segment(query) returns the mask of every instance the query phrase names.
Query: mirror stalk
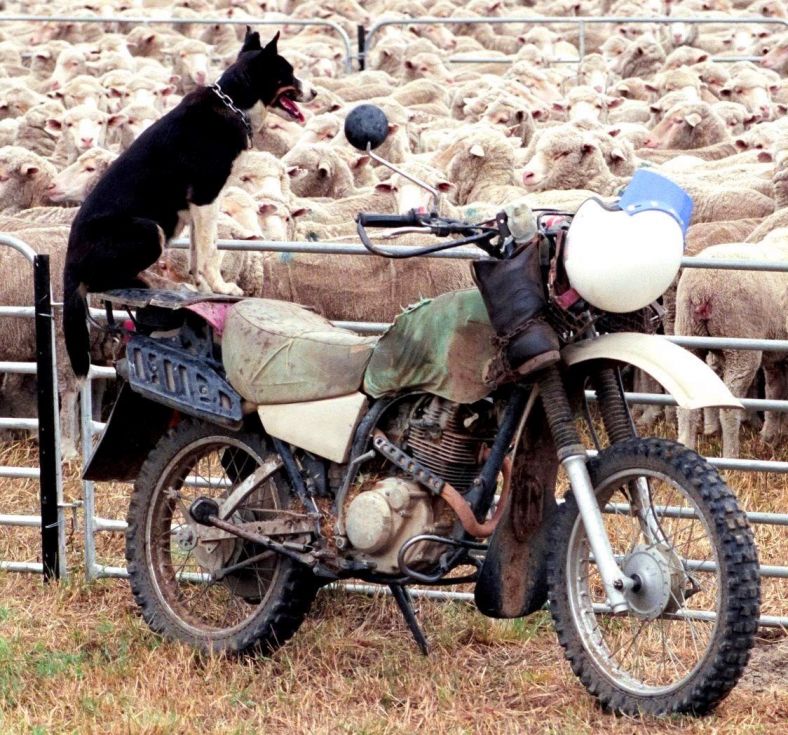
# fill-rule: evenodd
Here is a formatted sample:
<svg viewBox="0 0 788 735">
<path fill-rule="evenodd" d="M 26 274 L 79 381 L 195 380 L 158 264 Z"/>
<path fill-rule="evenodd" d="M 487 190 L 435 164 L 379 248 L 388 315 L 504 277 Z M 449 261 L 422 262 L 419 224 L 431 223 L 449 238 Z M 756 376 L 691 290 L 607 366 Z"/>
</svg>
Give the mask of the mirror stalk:
<svg viewBox="0 0 788 735">
<path fill-rule="evenodd" d="M 431 204 L 431 209 L 436 212 L 440 195 L 439 191 L 425 182 L 407 173 L 390 162 L 375 154 L 372 150 L 371 144 L 367 144 L 366 152 L 372 159 L 419 186 L 431 194 L 432 199 Z"/>
</svg>

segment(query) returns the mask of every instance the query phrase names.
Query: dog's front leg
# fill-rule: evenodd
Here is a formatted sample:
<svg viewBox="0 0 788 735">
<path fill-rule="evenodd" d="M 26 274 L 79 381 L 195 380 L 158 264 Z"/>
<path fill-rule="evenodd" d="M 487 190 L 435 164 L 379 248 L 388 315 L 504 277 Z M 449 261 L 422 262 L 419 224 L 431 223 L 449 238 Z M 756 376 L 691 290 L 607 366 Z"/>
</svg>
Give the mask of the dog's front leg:
<svg viewBox="0 0 788 735">
<path fill-rule="evenodd" d="M 225 282 L 221 274 L 221 263 L 223 255 L 216 247 L 217 223 L 219 208 L 218 198 L 209 204 L 200 206 L 192 204 L 189 205 L 191 219 L 190 238 L 190 272 L 195 284 L 200 291 L 234 295 L 243 295 L 242 291 L 236 284 Z"/>
</svg>

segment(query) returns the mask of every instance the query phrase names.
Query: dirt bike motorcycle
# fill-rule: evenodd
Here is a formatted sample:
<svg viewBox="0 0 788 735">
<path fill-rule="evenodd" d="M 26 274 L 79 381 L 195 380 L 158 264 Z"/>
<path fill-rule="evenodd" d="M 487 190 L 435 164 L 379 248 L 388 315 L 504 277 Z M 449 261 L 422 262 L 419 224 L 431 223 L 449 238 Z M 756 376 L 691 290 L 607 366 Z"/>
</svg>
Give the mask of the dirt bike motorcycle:
<svg viewBox="0 0 788 735">
<path fill-rule="evenodd" d="M 117 291 L 103 295 L 110 327 L 122 329 L 117 313 L 126 310 L 134 323 L 117 370 L 124 383 L 108 423 L 84 474 L 90 480 L 135 480 L 128 513 L 126 553 L 132 591 L 147 623 L 155 632 L 210 652 L 272 651 L 295 634 L 321 584 L 352 578 L 389 587 L 422 651 L 428 645 L 414 613 L 408 587 L 472 584 L 478 609 L 491 618 L 521 618 L 549 604 L 560 643 L 581 683 L 606 707 L 623 713 L 705 713 L 728 694 L 744 670 L 758 622 L 760 593 L 756 547 L 745 514 L 716 470 L 694 451 L 669 440 L 637 436 L 624 393 L 622 372 L 633 366 L 650 374 L 684 407 L 740 405 L 709 367 L 655 332 L 659 317 L 654 301 L 677 274 L 688 212 L 684 193 L 650 173 L 631 185 L 615 206 L 589 199 L 574 216 L 513 205 L 486 223 L 468 223 L 425 212 L 357 216 L 360 239 L 378 256 L 407 257 L 470 244 L 479 248 L 473 274 L 479 288 L 448 293 L 408 308 L 380 338 L 355 334 L 292 302 L 154 291 Z M 371 154 L 388 130 L 379 109 L 348 116 L 348 139 Z M 442 237 L 433 247 L 380 247 L 368 236 L 370 227 L 401 228 Z M 562 468 L 568 491 L 556 500 L 558 469 Z"/>
</svg>

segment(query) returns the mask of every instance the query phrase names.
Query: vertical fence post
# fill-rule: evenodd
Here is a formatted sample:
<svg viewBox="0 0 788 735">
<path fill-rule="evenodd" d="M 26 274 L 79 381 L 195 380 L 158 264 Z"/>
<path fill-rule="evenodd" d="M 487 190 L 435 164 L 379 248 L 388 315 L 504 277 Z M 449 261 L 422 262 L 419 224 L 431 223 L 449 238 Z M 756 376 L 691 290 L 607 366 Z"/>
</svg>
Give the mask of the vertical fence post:
<svg viewBox="0 0 788 735">
<path fill-rule="evenodd" d="M 84 533 L 85 563 L 85 573 L 88 580 L 97 578 L 95 540 L 96 531 L 95 516 L 95 486 L 93 482 L 88 480 L 83 480 L 83 511 Z M 90 372 L 88 378 L 82 386 L 80 397 L 81 421 L 81 429 L 80 433 L 82 445 L 83 467 L 87 467 L 88 462 L 91 455 L 93 443 L 92 438 L 93 409 L 92 402 L 92 378 Z"/>
<path fill-rule="evenodd" d="M 37 369 L 38 430 L 40 470 L 41 535 L 43 575 L 45 580 L 61 578 L 61 566 L 65 561 L 61 553 L 64 539 L 62 525 L 60 520 L 62 488 L 60 469 L 59 444 L 59 417 L 54 358 L 54 322 L 51 298 L 49 255 L 37 255 L 33 262 Z"/>
<path fill-rule="evenodd" d="M 359 70 L 361 71 L 365 70 L 366 62 L 366 28 L 362 25 L 357 25 L 358 58 Z"/>
</svg>

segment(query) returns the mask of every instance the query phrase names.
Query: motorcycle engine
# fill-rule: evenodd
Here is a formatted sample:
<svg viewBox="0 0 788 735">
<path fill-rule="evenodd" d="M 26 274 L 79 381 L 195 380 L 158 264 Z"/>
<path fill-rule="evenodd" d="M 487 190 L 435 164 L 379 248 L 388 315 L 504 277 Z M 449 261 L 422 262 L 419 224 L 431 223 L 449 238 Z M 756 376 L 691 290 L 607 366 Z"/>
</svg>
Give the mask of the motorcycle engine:
<svg viewBox="0 0 788 735">
<path fill-rule="evenodd" d="M 400 573 L 398 554 L 403 544 L 415 536 L 425 534 L 445 536 L 451 533 L 456 518 L 446 503 L 426 490 L 409 476 L 402 474 L 368 479 L 346 508 L 346 532 L 356 558 L 374 562 L 379 573 Z M 384 427 L 386 434 L 417 460 L 462 492 L 468 490 L 483 464 L 484 451 L 494 433 L 492 404 L 471 407 L 430 396 L 403 407 L 399 416 Z M 445 545 L 425 541 L 411 545 L 404 557 L 408 567 L 420 570 L 430 569 L 447 549 Z"/>
</svg>

